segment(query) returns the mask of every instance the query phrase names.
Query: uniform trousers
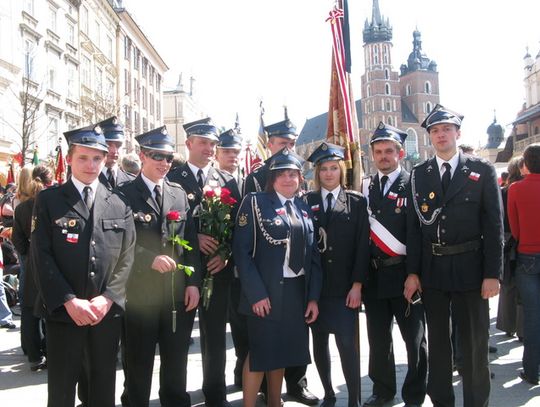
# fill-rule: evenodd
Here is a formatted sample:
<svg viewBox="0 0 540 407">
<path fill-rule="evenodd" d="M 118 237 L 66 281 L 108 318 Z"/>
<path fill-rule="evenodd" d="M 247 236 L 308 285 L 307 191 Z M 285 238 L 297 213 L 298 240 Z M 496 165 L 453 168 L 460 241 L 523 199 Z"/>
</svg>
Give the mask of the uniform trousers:
<svg viewBox="0 0 540 407">
<path fill-rule="evenodd" d="M 369 362 L 369 376 L 373 383 L 373 394 L 386 398 L 393 398 L 396 393 L 396 372 L 392 337 L 393 319 L 395 318 L 406 346 L 408 362 L 408 368 L 401 394 L 406 404 L 423 404 L 426 392 L 427 358 L 427 346 L 425 336 L 425 323 L 424 310 L 421 304 L 410 305 L 410 314 L 406 316 L 408 304 L 404 297 L 399 297 L 379 299 L 365 295 L 363 299 L 366 315 L 368 339 L 370 347 Z"/>
<path fill-rule="evenodd" d="M 44 322 L 43 319 L 34 315 L 34 306 L 21 306 L 21 346 L 25 351 L 28 357 L 28 362 L 37 362 L 41 361 L 42 357 L 46 355 L 46 348 Z"/>
<path fill-rule="evenodd" d="M 231 284 L 229 304 L 229 321 L 231 329 L 231 333 L 235 349 L 236 361 L 234 372 L 235 384 L 241 384 L 242 380 L 242 374 L 243 366 L 249 350 L 249 344 L 248 340 L 246 316 L 238 312 L 241 293 L 241 284 L 239 278 L 234 278 Z"/>
<path fill-rule="evenodd" d="M 126 305 L 125 324 L 125 361 L 127 369 L 126 382 L 130 407 L 148 407 L 151 389 L 156 344 L 159 344 L 160 366 L 160 383 L 159 396 L 161 405 L 168 407 L 189 407 L 191 403 L 190 397 L 186 390 L 187 364 L 190 338 L 195 315 L 195 310 L 186 313 L 184 303 L 177 303 L 177 317 L 176 332 L 172 333 L 172 324 L 171 305 L 139 305 L 132 304 L 128 301 Z"/>
<path fill-rule="evenodd" d="M 101 321 L 98 325 L 80 327 L 71 323 L 46 321 L 47 339 L 48 395 L 48 407 L 73 407 L 75 400 L 75 387 L 84 364 L 87 371 L 87 393 L 85 397 L 88 407 L 115 407 L 115 401 L 116 357 L 120 332 L 121 318 L 108 318 Z"/>
<path fill-rule="evenodd" d="M 201 302 L 199 309 L 199 324 L 201 332 L 201 347 L 203 374 L 203 380 L 202 389 L 205 396 L 206 406 L 221 406 L 226 399 L 225 364 L 226 366 L 226 329 L 231 280 L 214 277 L 213 286 L 213 291 L 208 308 L 209 309 L 205 309 Z"/>
<path fill-rule="evenodd" d="M 482 407 L 488 405 L 490 389 L 490 374 L 488 364 L 489 316 L 489 305 L 487 300 L 482 299 L 480 289 L 462 292 L 447 292 L 439 290 L 426 288 L 423 292 L 423 300 L 425 307 L 429 338 L 428 349 L 428 364 L 432 367 L 429 372 L 427 392 L 435 406 L 453 407 L 455 403 L 455 397 L 452 385 L 452 373 L 453 375 L 450 315 L 454 318 L 459 332 L 459 343 L 463 359 L 461 370 L 463 381 L 463 393 L 464 407 Z"/>
</svg>

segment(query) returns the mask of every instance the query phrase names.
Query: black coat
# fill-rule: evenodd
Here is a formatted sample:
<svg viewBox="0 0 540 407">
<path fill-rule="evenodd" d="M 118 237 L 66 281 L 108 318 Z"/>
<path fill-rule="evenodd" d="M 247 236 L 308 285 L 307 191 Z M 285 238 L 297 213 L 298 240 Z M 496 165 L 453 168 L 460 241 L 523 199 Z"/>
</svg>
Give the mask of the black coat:
<svg viewBox="0 0 540 407">
<path fill-rule="evenodd" d="M 275 193 L 264 192 L 247 194 L 243 199 L 236 222 L 233 251 L 242 286 L 242 295 L 240 301 L 239 312 L 248 315 L 255 315 L 252 311 L 252 305 L 268 296 L 271 303 L 271 312 L 267 318 L 279 320 L 283 311 L 283 270 L 290 227 L 288 218 L 279 198 Z M 305 301 L 318 300 L 320 296 L 322 280 L 319 251 L 314 237 L 314 230 L 312 220 L 312 214 L 307 204 L 299 198 L 295 198 L 295 205 L 302 210 L 302 217 L 305 233 L 305 257 L 303 266 L 305 273 Z M 254 218 L 254 213 L 260 213 L 260 218 Z"/>
<path fill-rule="evenodd" d="M 311 192 L 303 197 L 312 210 L 316 241 L 320 241 L 319 246 L 323 275 L 321 296 L 334 297 L 343 297 L 347 295 L 354 282 L 365 283 L 367 277 L 369 261 L 369 228 L 366 199 L 358 193 L 341 189 L 331 213 L 330 220 L 327 220 L 320 192 Z M 326 245 L 321 240 L 321 227 L 326 235 Z"/>
<path fill-rule="evenodd" d="M 150 191 L 140 175 L 133 182 L 122 185 L 120 189 L 131 205 L 135 219 L 135 225 L 137 232 L 137 238 L 135 248 L 135 260 L 132 273 L 128 283 L 127 298 L 130 304 L 143 305 L 163 305 L 168 306 L 172 304 L 172 282 L 171 273 L 160 273 L 150 268 L 156 256 L 163 254 L 173 256 L 171 243 L 167 239 L 171 234 L 166 216 L 169 211 L 179 211 L 181 220 L 175 224 L 175 235 L 188 241 L 193 250 L 189 251 L 175 245 L 175 260 L 181 264 L 195 267 L 195 272 L 189 277 L 182 271 L 176 271 L 174 280 L 176 293 L 175 302 L 183 303 L 185 286 L 199 286 L 201 281 L 201 269 L 198 245 L 197 233 L 189 207 L 187 196 L 180 186 L 165 180 L 163 184 L 162 199 L 162 210 L 160 211 Z"/>
<path fill-rule="evenodd" d="M 198 212 L 199 206 L 203 197 L 203 191 L 200 187 L 193 173 L 186 162 L 169 173 L 167 177 L 172 182 L 179 184 L 185 191 L 188 197 L 190 209 L 194 217 L 197 230 L 199 230 L 199 223 Z M 237 183 L 234 177 L 227 172 L 211 167 L 205 181 L 205 186 L 227 188 L 231 191 L 233 197 L 238 202 L 233 207 L 231 213 L 231 219 L 235 219 L 238 208 L 241 200 L 240 191 Z M 233 266 L 231 261 L 225 268 L 218 273 L 214 274 L 214 278 L 222 278 L 229 279 L 233 277 Z M 206 273 L 205 263 L 203 260 L 203 273 Z"/>
<path fill-rule="evenodd" d="M 388 190 L 384 197 L 381 197 L 380 188 L 380 183 L 378 174 L 372 177 L 368 189 L 368 203 L 372 216 L 376 219 L 401 243 L 406 244 L 407 207 L 407 191 L 410 175 L 403 168 Z M 402 297 L 404 285 L 407 275 L 405 263 L 379 269 L 370 268 L 369 277 L 367 283 L 363 288 L 365 296 L 377 298 L 387 298 Z M 370 251 L 373 258 L 384 259 L 390 257 L 376 245 L 374 241 L 370 239 Z"/>
<path fill-rule="evenodd" d="M 115 303 L 106 316 L 118 314 L 125 305 L 125 289 L 133 262 L 133 251 L 135 244 L 135 230 L 132 211 L 123 197 L 99 184 L 95 194 L 93 209 L 91 213 L 73 183 L 70 179 L 63 185 L 44 190 L 38 194 L 34 209 L 34 229 L 31 236 L 32 253 L 38 266 L 38 279 L 40 292 L 48 319 L 73 323 L 62 304 L 73 298 L 90 299 L 103 294 Z"/>
<path fill-rule="evenodd" d="M 483 278 L 499 278 L 502 270 L 503 240 L 503 222 L 501 196 L 494 167 L 484 159 L 461 154 L 447 193 L 443 196 L 439 170 L 435 157 L 415 166 L 411 175 L 411 187 L 408 195 L 407 236 L 407 269 L 409 273 L 421 274 L 422 287 L 451 291 L 464 291 L 480 289 Z M 431 248 L 432 243 L 455 245 L 477 240 L 481 240 L 481 249 L 448 256 L 433 256 Z M 419 214 L 428 221 L 433 219 L 433 223 L 429 225 L 420 222 Z M 440 208 L 440 212 L 437 217 L 433 213 Z"/>
<path fill-rule="evenodd" d="M 120 168 L 118 168 L 116 178 L 116 182 L 115 187 L 119 187 L 126 183 L 133 181 L 136 177 L 132 174 L 128 173 Z M 106 176 L 102 171 L 99 176 L 99 180 L 110 189 L 112 188 Z"/>
</svg>

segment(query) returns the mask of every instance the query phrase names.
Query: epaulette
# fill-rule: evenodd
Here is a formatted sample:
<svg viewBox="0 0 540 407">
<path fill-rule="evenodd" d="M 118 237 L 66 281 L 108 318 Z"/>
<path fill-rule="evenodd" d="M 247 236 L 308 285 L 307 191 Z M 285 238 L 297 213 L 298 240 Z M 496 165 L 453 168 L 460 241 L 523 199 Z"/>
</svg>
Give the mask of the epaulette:
<svg viewBox="0 0 540 407">
<path fill-rule="evenodd" d="M 413 167 L 414 169 L 419 168 L 427 163 L 428 160 L 425 160 L 421 162 L 414 165 Z"/>
<path fill-rule="evenodd" d="M 361 197 L 364 195 L 360 192 L 355 190 L 346 189 L 345 192 L 350 194 L 353 195 Z"/>
<path fill-rule="evenodd" d="M 165 183 L 166 181 L 167 185 L 171 186 L 171 187 L 183 189 L 180 184 L 171 181 L 166 178 L 164 180 Z"/>
</svg>

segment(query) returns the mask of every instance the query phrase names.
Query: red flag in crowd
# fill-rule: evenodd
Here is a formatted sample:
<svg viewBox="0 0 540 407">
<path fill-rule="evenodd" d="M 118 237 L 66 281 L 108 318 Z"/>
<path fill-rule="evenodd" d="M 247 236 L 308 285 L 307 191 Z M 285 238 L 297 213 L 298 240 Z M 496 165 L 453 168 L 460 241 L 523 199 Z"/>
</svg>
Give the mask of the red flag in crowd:
<svg viewBox="0 0 540 407">
<path fill-rule="evenodd" d="M 328 142 L 339 145 L 345 148 L 345 163 L 348 169 L 353 169 L 352 173 L 353 177 L 349 177 L 349 182 L 354 187 L 359 188 L 359 183 L 361 179 L 361 171 L 359 158 L 358 127 L 355 104 L 352 94 L 352 88 L 350 76 L 351 68 L 350 43 L 347 0 L 341 0 L 330 13 L 327 19 L 331 24 L 333 46 L 329 110 L 328 116 L 327 137 Z"/>
<path fill-rule="evenodd" d="M 55 165 L 56 170 L 55 171 L 55 179 L 60 185 L 64 183 L 66 180 L 66 169 L 65 160 L 64 160 L 61 146 L 59 145 L 57 148 L 57 155 Z"/>
</svg>

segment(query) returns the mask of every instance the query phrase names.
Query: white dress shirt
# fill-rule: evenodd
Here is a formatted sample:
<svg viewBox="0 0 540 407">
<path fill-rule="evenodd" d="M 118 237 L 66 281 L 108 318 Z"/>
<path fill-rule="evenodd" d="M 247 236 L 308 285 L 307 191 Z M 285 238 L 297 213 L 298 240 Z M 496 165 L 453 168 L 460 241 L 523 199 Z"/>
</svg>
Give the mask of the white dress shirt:
<svg viewBox="0 0 540 407">
<path fill-rule="evenodd" d="M 288 264 L 289 263 L 290 247 L 290 243 L 286 245 L 286 251 L 283 268 L 283 278 L 295 278 L 305 274 L 303 267 L 298 274 L 294 273 L 290 268 Z M 294 203 L 294 197 L 290 199 L 286 198 L 282 195 L 277 192 L 276 193 L 282 205 L 286 215 L 288 217 L 286 206 L 286 201 L 291 200 L 293 210 L 295 210 L 300 222 L 302 222 L 302 214 L 299 214 Z M 290 225 L 290 218 L 289 223 Z"/>
</svg>

